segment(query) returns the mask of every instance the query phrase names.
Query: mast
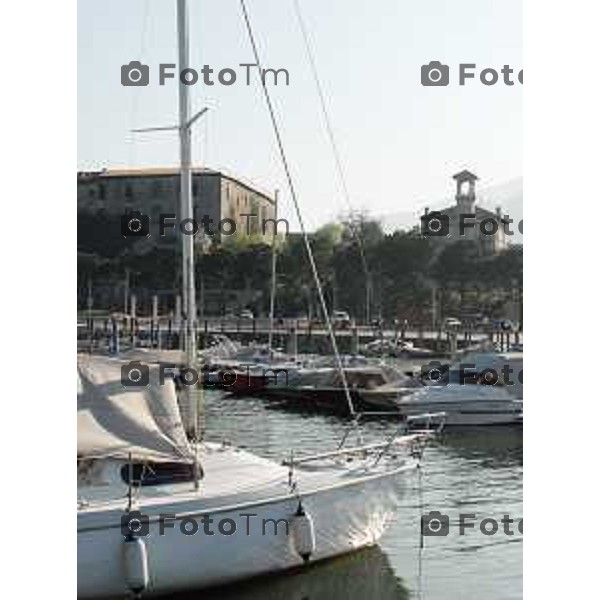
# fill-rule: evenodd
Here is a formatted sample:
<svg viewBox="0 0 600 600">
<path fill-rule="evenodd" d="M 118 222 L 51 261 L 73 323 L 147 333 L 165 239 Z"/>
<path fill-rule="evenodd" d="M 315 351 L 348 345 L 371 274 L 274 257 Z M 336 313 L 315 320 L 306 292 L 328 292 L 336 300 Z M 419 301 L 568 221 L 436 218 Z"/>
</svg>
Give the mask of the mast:
<svg viewBox="0 0 600 600">
<path fill-rule="evenodd" d="M 183 332 L 183 345 L 186 367 L 195 368 L 197 359 L 196 352 L 196 308 L 195 285 L 194 236 L 182 234 L 182 270 L 184 323 Z M 194 218 L 192 191 L 191 128 L 189 87 L 179 79 L 179 118 L 180 164 L 181 183 L 180 188 L 180 211 L 182 220 Z M 189 34 L 187 0 L 177 0 L 178 55 L 179 59 L 178 69 L 180 73 L 189 67 Z M 199 396 L 195 385 L 186 385 L 185 387 L 188 403 L 188 422 L 189 434 L 193 442 L 198 442 L 200 438 L 199 420 L 200 416 Z"/>
<path fill-rule="evenodd" d="M 274 224 L 271 255 L 271 283 L 269 319 L 270 317 L 269 329 L 268 344 L 269 354 L 272 350 L 274 327 L 275 298 L 276 294 L 276 277 L 277 273 L 276 270 L 277 256 L 276 252 L 277 232 L 278 206 L 278 199 L 279 191 L 276 189 L 274 199 Z"/>
</svg>

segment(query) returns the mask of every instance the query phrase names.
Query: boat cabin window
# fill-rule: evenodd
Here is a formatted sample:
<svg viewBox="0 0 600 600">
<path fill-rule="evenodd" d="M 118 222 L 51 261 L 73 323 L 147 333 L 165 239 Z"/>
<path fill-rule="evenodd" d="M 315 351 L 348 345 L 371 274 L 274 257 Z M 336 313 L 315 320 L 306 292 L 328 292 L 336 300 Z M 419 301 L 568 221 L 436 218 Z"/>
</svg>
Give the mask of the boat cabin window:
<svg viewBox="0 0 600 600">
<path fill-rule="evenodd" d="M 135 463 L 132 470 L 133 476 L 133 484 L 136 486 L 150 486 L 188 482 L 194 481 L 194 470 L 192 465 L 177 463 Z M 127 464 L 121 468 L 121 477 L 124 482 L 129 485 L 130 466 Z"/>
</svg>

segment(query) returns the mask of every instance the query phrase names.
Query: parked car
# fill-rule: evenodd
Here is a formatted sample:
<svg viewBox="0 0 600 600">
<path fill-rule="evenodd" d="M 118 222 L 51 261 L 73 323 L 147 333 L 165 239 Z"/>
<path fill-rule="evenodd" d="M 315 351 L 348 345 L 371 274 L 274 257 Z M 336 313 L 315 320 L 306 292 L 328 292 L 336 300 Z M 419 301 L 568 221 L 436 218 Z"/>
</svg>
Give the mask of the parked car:
<svg viewBox="0 0 600 600">
<path fill-rule="evenodd" d="M 351 319 L 349 313 L 345 311 L 334 311 L 331 318 L 332 324 L 335 328 L 343 329 L 348 328 L 351 324 Z"/>
<path fill-rule="evenodd" d="M 508 319 L 501 319 L 495 322 L 496 329 L 504 331 L 518 331 L 518 324 Z"/>
<path fill-rule="evenodd" d="M 449 317 L 444 320 L 444 329 L 447 330 L 454 330 L 459 328 L 463 325 L 459 319 L 451 317 Z"/>
<path fill-rule="evenodd" d="M 242 319 L 250 319 L 250 320 L 254 319 L 254 315 L 252 311 L 248 309 L 245 309 L 240 312 L 239 318 Z"/>
</svg>

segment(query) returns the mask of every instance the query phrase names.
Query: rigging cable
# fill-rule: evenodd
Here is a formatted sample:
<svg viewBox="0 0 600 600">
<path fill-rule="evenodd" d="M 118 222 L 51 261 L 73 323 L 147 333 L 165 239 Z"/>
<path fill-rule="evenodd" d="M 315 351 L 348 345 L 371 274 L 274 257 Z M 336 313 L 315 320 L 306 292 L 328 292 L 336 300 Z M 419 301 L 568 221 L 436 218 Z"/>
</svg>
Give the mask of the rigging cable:
<svg viewBox="0 0 600 600">
<path fill-rule="evenodd" d="M 342 161 L 328 109 L 324 91 L 318 72 L 315 55 L 311 45 L 306 24 L 301 11 L 299 0 L 293 0 L 294 8 L 303 40 L 308 61 L 319 99 L 320 106 L 328 139 L 331 147 L 334 160 L 343 195 L 350 217 L 348 225 L 352 235 L 357 242 L 361 261 L 366 280 L 366 320 L 368 325 L 370 318 L 370 311 L 372 292 L 372 279 L 366 258 L 366 252 L 360 229 L 354 223 L 352 219 L 353 208 L 351 203 L 349 190 Z"/>
<path fill-rule="evenodd" d="M 142 25 L 139 42 L 138 53 L 138 60 L 143 60 L 146 54 L 148 43 L 148 32 L 150 16 L 149 0 L 144 0 L 143 6 Z M 137 118 L 139 114 L 139 107 L 141 87 L 136 86 L 132 92 L 132 98 L 130 106 L 129 115 L 130 130 L 134 129 L 137 125 Z M 139 146 L 136 134 L 130 134 L 128 148 L 128 152 L 127 156 L 128 162 L 128 167 L 133 167 L 137 154 L 137 150 Z"/>
<path fill-rule="evenodd" d="M 241 7 L 248 36 L 258 71 L 259 79 L 272 124 L 280 157 L 282 162 L 287 183 L 301 231 L 309 262 L 329 335 L 344 389 L 349 411 L 354 422 L 358 417 L 351 397 L 343 364 L 339 354 L 336 339 L 324 296 L 320 279 L 307 232 L 305 227 L 289 165 L 280 132 L 279 126 L 272 101 L 266 85 L 265 79 L 262 75 L 263 71 L 252 27 L 246 5 L 245 0 L 240 0 Z"/>
<path fill-rule="evenodd" d="M 417 596 L 418 600 L 423 600 L 423 559 L 424 547 L 423 524 L 424 507 L 423 500 L 422 466 L 421 466 L 420 461 L 417 465 L 418 484 L 419 514 L 419 541 L 417 559 L 418 566 L 417 581 Z"/>
</svg>

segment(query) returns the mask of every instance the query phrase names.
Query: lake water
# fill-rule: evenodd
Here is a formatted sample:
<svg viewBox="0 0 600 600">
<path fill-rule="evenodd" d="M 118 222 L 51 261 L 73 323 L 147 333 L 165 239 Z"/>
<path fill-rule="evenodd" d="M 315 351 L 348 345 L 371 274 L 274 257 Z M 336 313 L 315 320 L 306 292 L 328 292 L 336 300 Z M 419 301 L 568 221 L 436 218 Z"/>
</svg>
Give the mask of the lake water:
<svg viewBox="0 0 600 600">
<path fill-rule="evenodd" d="M 445 433 L 426 450 L 420 477 L 417 473 L 411 480 L 395 519 L 377 547 L 316 565 L 292 575 L 274 576 L 249 583 L 218 590 L 186 594 L 184 598 L 242 600 L 379 600 L 411 598 L 432 600 L 443 599 L 508 600 L 522 598 L 522 537 L 516 525 L 522 516 L 522 430 L 518 428 L 484 428 Z M 290 449 L 328 450 L 333 448 L 344 430 L 344 423 L 337 417 L 295 413 L 273 408 L 259 398 L 232 398 L 213 391 L 206 391 L 207 425 L 211 439 L 225 439 L 262 455 L 280 460 L 289 454 Z M 448 536 L 420 537 L 420 516 L 436 509 L 449 517 L 450 527 Z M 363 426 L 366 441 L 380 437 L 394 428 L 392 421 L 368 421 Z M 460 513 L 475 513 L 474 527 L 460 536 L 458 526 Z M 481 519 L 494 519 L 500 526 L 494 535 L 484 535 L 479 528 Z M 515 535 L 505 535 L 501 521 L 505 513 L 516 521 L 510 526 Z"/>
</svg>

